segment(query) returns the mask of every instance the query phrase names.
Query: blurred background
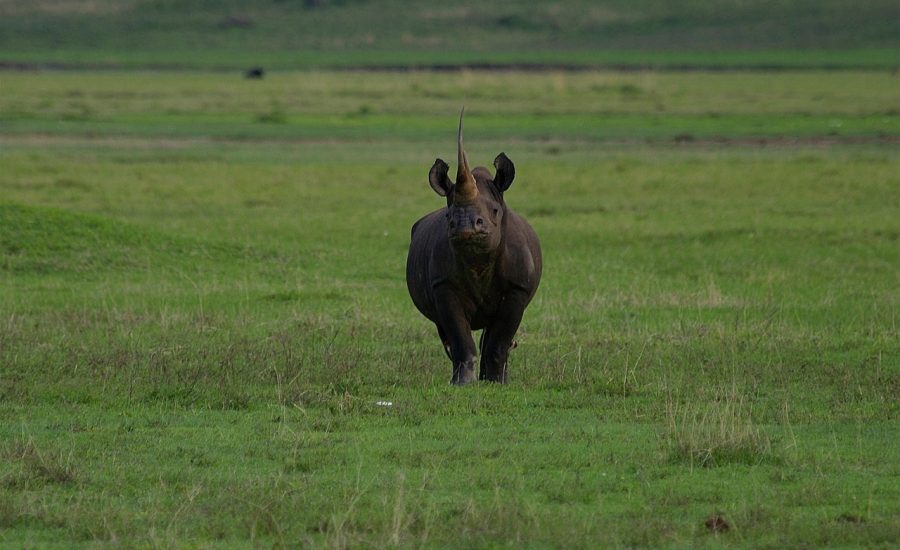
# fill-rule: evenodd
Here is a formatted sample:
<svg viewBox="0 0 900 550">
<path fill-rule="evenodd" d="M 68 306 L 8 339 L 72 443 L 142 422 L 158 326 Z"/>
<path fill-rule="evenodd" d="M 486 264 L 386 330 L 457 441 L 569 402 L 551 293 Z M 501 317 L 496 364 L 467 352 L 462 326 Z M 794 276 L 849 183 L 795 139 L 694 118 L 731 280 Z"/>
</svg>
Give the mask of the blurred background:
<svg viewBox="0 0 900 550">
<path fill-rule="evenodd" d="M 600 67 L 767 67 L 891 68 L 897 64 L 898 30 L 896 1 L 880 0 L 861 2 L 826 0 L 592 1 L 585 0 L 461 2 L 377 0 L 266 0 L 257 2 L 189 0 L 1 0 L 0 5 L 0 61 L 8 65 L 73 67 L 238 68 L 257 65 L 274 69 L 357 67 L 545 66 Z"/>
</svg>

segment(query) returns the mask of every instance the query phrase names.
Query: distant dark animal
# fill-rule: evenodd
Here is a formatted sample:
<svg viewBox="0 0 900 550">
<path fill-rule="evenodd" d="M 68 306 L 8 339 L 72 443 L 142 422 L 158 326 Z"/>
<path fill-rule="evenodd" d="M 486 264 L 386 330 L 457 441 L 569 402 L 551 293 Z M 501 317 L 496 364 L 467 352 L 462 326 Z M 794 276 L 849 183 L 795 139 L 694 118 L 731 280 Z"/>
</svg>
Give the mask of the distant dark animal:
<svg viewBox="0 0 900 550">
<path fill-rule="evenodd" d="M 254 67 L 245 71 L 244 76 L 248 79 L 263 79 L 265 72 L 262 67 Z"/>
<path fill-rule="evenodd" d="M 218 26 L 223 29 L 237 28 L 242 29 L 248 29 L 254 27 L 255 23 L 251 18 L 239 15 L 232 15 L 221 20 Z"/>
<path fill-rule="evenodd" d="M 455 184 L 448 176 L 449 165 L 441 159 L 436 160 L 429 173 L 429 183 L 437 194 L 447 198 L 447 207 L 428 214 L 413 225 L 407 264 L 407 285 L 414 304 L 423 315 L 435 323 L 445 350 L 453 364 L 451 384 L 465 384 L 475 380 L 476 349 L 471 330 L 484 329 L 481 338 L 480 379 L 504 383 L 507 379 L 507 359 L 525 309 L 537 290 L 542 271 L 542 258 L 538 236 L 526 221 L 506 206 L 504 194 L 513 182 L 515 171 L 512 161 L 502 152 L 493 162 L 497 172 L 493 177 L 485 167 L 470 170 L 463 144 L 463 116 L 461 112 L 458 134 L 458 164 Z"/>
</svg>

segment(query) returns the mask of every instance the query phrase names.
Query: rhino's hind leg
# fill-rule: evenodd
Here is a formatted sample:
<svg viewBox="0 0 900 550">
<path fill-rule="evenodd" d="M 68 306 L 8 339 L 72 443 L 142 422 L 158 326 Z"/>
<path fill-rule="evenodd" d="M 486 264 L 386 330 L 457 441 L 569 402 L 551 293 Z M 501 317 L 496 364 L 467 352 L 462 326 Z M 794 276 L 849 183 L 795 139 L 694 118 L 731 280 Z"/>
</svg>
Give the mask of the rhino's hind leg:
<svg viewBox="0 0 900 550">
<path fill-rule="evenodd" d="M 488 345 L 481 348 L 481 357 L 479 379 L 492 382 L 507 383 L 507 367 L 509 351 L 512 347 L 510 342 L 505 343 L 498 338 L 493 336 L 494 330 L 490 329 L 486 329 L 487 339 Z"/>
<path fill-rule="evenodd" d="M 507 383 L 507 366 L 509 351 L 516 346 L 514 339 L 526 307 L 530 299 L 529 295 L 522 291 L 515 290 L 504 296 L 497 316 L 494 321 L 485 331 L 482 338 L 480 371 L 479 378 L 483 380 L 502 383 Z"/>
</svg>

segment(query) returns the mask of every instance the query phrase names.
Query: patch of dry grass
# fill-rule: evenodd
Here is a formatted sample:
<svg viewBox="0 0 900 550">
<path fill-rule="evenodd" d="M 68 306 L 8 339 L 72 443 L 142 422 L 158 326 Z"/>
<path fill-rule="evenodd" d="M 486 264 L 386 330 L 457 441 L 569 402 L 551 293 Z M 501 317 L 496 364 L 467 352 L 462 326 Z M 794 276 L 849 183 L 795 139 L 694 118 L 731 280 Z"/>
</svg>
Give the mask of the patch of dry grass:
<svg viewBox="0 0 900 550">
<path fill-rule="evenodd" d="M 9 488 L 51 484 L 68 484 L 77 481 L 77 473 L 71 456 L 54 449 L 39 447 L 32 438 L 15 440 L 0 452 L 0 456 L 18 466 L 10 471 L 0 479 L 0 484 Z"/>
<path fill-rule="evenodd" d="M 774 459 L 771 440 L 763 429 L 753 421 L 752 405 L 733 388 L 726 393 L 717 396 L 709 402 L 667 399 L 666 424 L 664 439 L 672 460 L 678 462 L 686 462 L 693 466 L 713 467 L 733 462 L 755 464 Z"/>
</svg>

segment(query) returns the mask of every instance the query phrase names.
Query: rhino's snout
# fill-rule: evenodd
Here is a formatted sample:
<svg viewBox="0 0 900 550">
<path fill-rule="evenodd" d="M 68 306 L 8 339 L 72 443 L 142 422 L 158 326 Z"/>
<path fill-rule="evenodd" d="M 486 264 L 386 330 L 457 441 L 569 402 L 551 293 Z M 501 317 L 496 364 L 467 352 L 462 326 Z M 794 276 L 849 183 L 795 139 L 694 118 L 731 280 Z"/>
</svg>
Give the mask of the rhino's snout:
<svg viewBox="0 0 900 550">
<path fill-rule="evenodd" d="M 474 237 L 484 237 L 487 233 L 487 225 L 484 218 L 478 214 L 460 211 L 450 216 L 448 226 L 450 238 L 456 240 L 468 240 Z"/>
</svg>

